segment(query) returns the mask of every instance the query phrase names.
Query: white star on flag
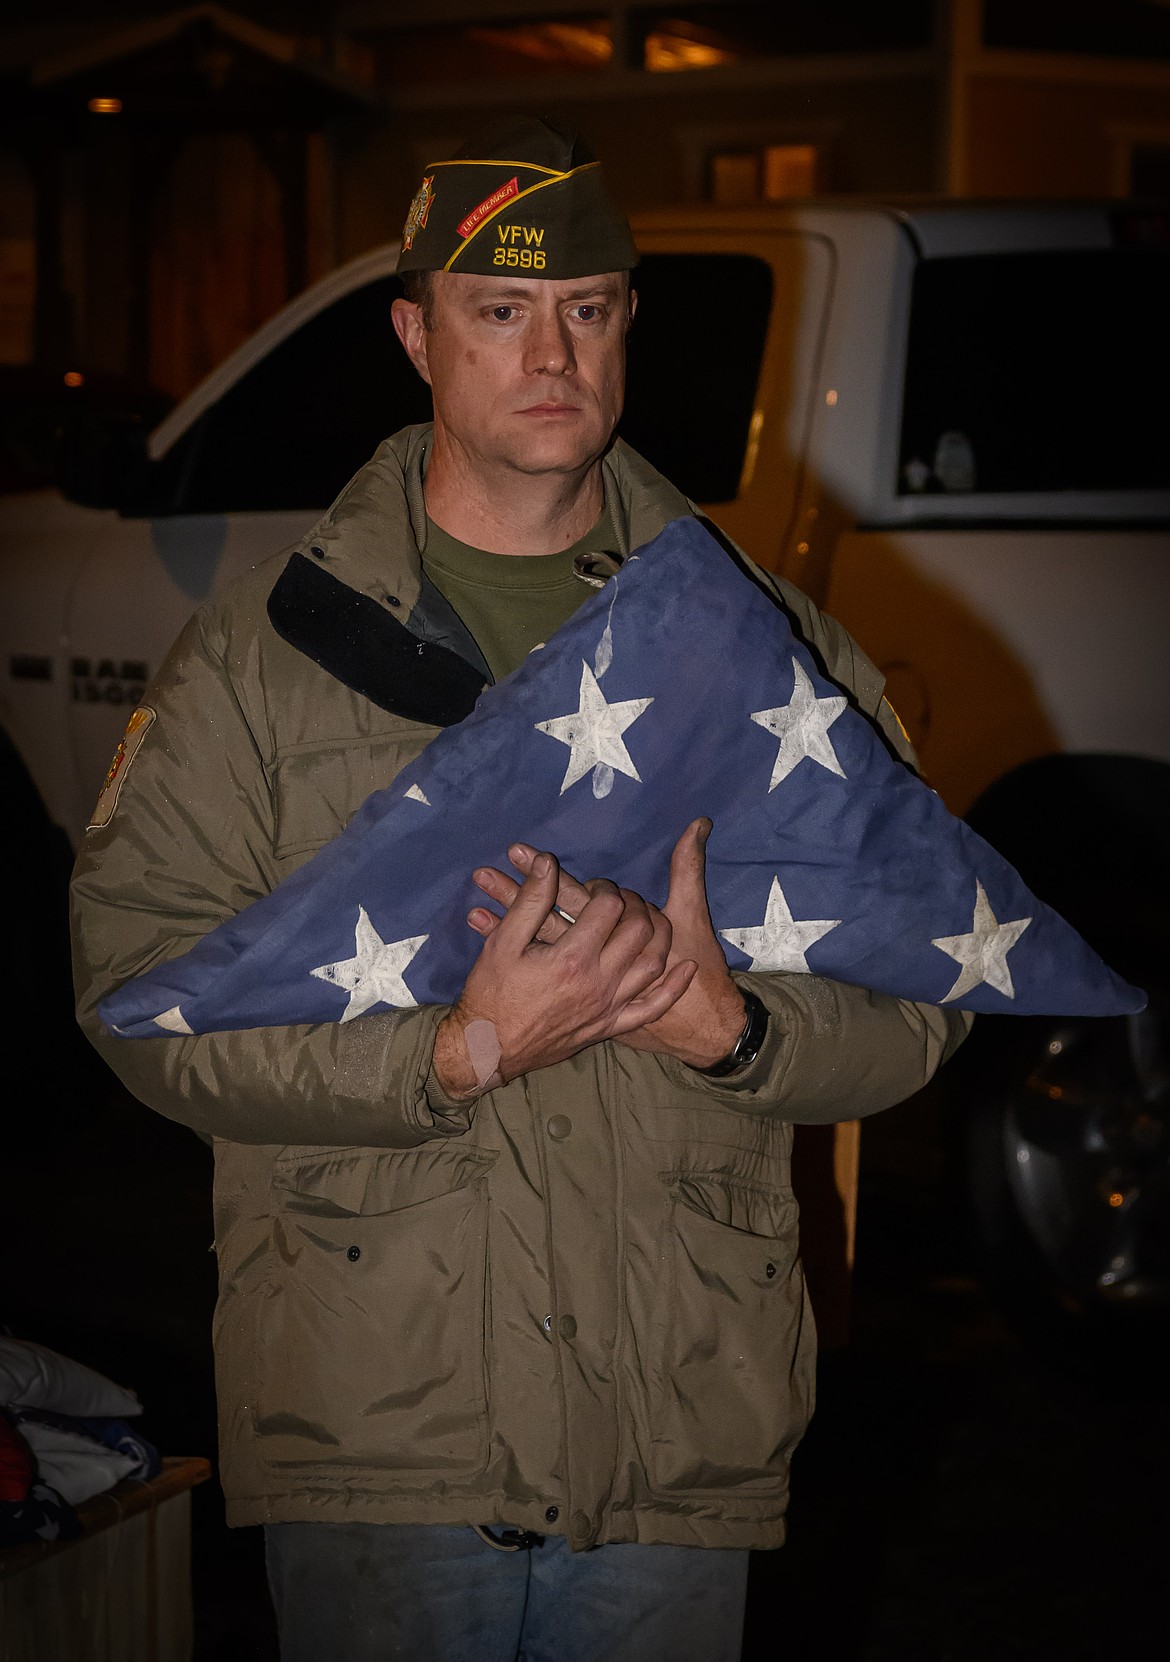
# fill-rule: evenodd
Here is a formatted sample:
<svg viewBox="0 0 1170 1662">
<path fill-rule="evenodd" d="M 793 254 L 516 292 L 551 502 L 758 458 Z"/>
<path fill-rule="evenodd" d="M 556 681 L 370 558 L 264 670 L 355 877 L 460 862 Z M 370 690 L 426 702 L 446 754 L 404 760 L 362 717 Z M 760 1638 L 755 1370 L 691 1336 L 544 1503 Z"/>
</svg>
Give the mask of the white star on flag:
<svg viewBox="0 0 1170 1662">
<path fill-rule="evenodd" d="M 641 779 L 621 736 L 654 700 L 647 697 L 608 704 L 593 672 L 583 660 L 578 712 L 533 724 L 536 728 L 570 747 L 571 753 L 559 794 L 595 769 L 610 770 L 608 776 L 611 781 L 613 769 L 641 783 Z"/>
<path fill-rule="evenodd" d="M 768 789 L 772 790 L 807 757 L 842 778 L 846 777 L 828 737 L 828 730 L 845 710 L 848 702 L 844 696 L 817 698 L 812 681 L 798 660 L 793 657 L 794 685 L 792 697 L 788 705 L 752 713 L 751 720 L 778 737 L 780 744 Z"/>
<path fill-rule="evenodd" d="M 360 905 L 355 934 L 355 957 L 312 968 L 311 975 L 349 991 L 349 1001 L 339 1021 L 346 1022 L 381 1003 L 399 1007 L 414 1007 L 417 1002 L 403 979 L 404 972 L 428 937 L 424 934 L 393 942 L 384 942 L 373 925 L 364 907 Z"/>
<path fill-rule="evenodd" d="M 1033 920 L 1030 916 L 1002 924 L 997 921 L 981 882 L 977 879 L 972 932 L 965 934 L 933 939 L 931 943 L 956 960 L 963 968 L 951 989 L 940 1002 L 952 1001 L 985 982 L 1008 998 L 1014 1000 L 1015 992 L 1006 956 Z"/>
<path fill-rule="evenodd" d="M 763 926 L 721 930 L 720 934 L 732 945 L 752 959 L 748 970 L 811 973 L 805 957 L 806 950 L 839 924 L 843 920 L 795 920 L 777 877 L 773 877 Z"/>
</svg>

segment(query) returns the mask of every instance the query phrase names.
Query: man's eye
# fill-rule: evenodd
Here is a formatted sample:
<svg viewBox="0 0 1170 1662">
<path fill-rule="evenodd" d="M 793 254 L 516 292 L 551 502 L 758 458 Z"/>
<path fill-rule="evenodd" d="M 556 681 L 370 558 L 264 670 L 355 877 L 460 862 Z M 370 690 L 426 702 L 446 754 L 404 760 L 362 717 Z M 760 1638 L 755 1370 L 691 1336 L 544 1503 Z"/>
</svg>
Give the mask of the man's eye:
<svg viewBox="0 0 1170 1662">
<path fill-rule="evenodd" d="M 587 323 L 593 322 L 600 316 L 601 310 L 600 306 L 592 303 L 582 303 L 575 308 L 575 313 L 579 321 Z"/>
<path fill-rule="evenodd" d="M 513 315 L 514 308 L 507 305 L 501 305 L 492 309 L 491 315 L 494 320 L 502 322 L 510 321 Z"/>
</svg>

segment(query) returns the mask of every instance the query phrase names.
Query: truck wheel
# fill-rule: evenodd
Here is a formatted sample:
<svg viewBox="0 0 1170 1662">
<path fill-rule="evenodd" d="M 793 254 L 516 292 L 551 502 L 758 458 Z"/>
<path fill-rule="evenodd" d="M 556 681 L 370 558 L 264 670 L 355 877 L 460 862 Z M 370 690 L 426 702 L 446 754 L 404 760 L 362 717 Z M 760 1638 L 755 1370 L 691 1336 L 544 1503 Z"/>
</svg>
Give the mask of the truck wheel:
<svg viewBox="0 0 1170 1662">
<path fill-rule="evenodd" d="M 1156 1357 L 1170 1301 L 1170 1188 L 1168 1180 L 1170 1084 L 1167 1007 L 1155 1004 L 1137 1016 L 1095 1021 L 1020 1021 L 1017 1035 L 982 1034 L 979 1052 L 965 1070 L 967 1087 L 958 1120 L 959 1162 L 977 1264 L 991 1293 L 1023 1333 L 1067 1362 L 1098 1375 L 1130 1376 Z"/>
<path fill-rule="evenodd" d="M 1014 864 L 1035 892 L 1062 913 L 1118 971 L 1148 991 L 1149 1007 L 1136 1016 L 1094 1019 L 982 1017 L 954 1064 L 952 1145 L 976 1260 L 990 1292 L 1023 1334 L 1071 1366 L 1127 1387 L 1156 1375 L 1170 1296 L 1170 999 L 1163 962 L 1170 894 L 1167 829 L 1170 825 L 1170 768 L 1140 758 L 1049 757 L 1000 782 L 968 815 L 968 822 Z"/>
</svg>

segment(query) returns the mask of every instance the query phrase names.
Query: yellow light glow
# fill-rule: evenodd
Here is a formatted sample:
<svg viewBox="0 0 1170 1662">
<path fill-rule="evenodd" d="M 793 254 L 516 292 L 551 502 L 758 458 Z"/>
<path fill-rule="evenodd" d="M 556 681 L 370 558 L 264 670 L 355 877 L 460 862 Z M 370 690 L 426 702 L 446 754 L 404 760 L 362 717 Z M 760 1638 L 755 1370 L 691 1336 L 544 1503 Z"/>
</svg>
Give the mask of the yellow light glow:
<svg viewBox="0 0 1170 1662">
<path fill-rule="evenodd" d="M 1121 1207 L 1124 1203 L 1125 1198 L 1124 1194 L 1118 1191 L 1112 1191 L 1108 1197 L 1108 1204 L 1113 1208 Z"/>
<path fill-rule="evenodd" d="M 818 154 L 816 146 L 807 144 L 766 145 L 762 153 L 763 168 L 762 177 L 763 197 L 771 202 L 810 197 L 816 193 Z"/>
<path fill-rule="evenodd" d="M 829 389 L 825 395 L 825 402 L 828 407 L 835 407 L 838 401 L 838 392 L 834 389 Z"/>
<path fill-rule="evenodd" d="M 94 97 L 89 100 L 87 107 L 91 113 L 100 114 L 112 114 L 121 113 L 123 107 L 121 99 L 114 97 Z"/>
<path fill-rule="evenodd" d="M 727 46 L 718 43 L 718 37 L 710 31 L 701 31 L 694 25 L 676 24 L 672 27 L 668 26 L 647 35 L 644 44 L 644 66 L 648 71 L 663 73 L 709 68 L 735 61 L 736 53 Z"/>
<path fill-rule="evenodd" d="M 547 63 L 590 67 L 607 63 L 612 58 L 613 48 L 611 25 L 600 19 L 596 24 L 582 23 L 561 24 L 552 22 L 496 28 L 473 28 L 468 31 L 469 36 L 480 43 Z"/>
<path fill-rule="evenodd" d="M 64 384 L 68 387 L 75 388 L 83 386 L 85 379 L 84 375 L 80 372 L 72 370 L 65 373 L 63 377 Z"/>
</svg>

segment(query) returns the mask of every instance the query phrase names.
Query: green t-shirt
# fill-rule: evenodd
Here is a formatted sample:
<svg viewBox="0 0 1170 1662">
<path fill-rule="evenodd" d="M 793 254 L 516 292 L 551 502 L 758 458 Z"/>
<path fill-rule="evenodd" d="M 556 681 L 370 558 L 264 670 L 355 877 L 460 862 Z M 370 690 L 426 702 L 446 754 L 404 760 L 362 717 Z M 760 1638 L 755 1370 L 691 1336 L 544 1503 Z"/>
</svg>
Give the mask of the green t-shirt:
<svg viewBox="0 0 1170 1662">
<path fill-rule="evenodd" d="M 608 510 L 604 510 L 595 527 L 565 551 L 543 555 L 504 555 L 483 551 L 456 540 L 428 518 L 427 542 L 423 569 L 453 607 L 476 640 L 497 682 L 520 665 L 531 650 L 546 641 L 596 589 L 573 571 L 574 558 L 582 553 L 611 551 L 618 546 Z"/>
</svg>

